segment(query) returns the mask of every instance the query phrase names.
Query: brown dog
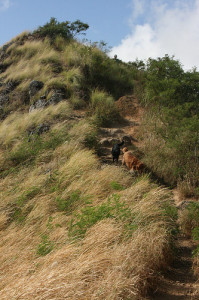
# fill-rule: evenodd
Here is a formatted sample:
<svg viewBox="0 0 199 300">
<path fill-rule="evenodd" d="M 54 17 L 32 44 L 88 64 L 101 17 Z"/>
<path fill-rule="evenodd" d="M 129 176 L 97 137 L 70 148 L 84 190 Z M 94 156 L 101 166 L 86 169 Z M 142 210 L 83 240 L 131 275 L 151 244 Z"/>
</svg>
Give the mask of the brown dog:
<svg viewBox="0 0 199 300">
<path fill-rule="evenodd" d="M 122 150 L 124 154 L 123 156 L 122 165 L 126 164 L 127 167 L 131 170 L 141 171 L 142 170 L 144 166 L 143 163 L 134 156 L 133 155 L 130 151 L 128 151 L 127 147 L 124 147 Z"/>
</svg>

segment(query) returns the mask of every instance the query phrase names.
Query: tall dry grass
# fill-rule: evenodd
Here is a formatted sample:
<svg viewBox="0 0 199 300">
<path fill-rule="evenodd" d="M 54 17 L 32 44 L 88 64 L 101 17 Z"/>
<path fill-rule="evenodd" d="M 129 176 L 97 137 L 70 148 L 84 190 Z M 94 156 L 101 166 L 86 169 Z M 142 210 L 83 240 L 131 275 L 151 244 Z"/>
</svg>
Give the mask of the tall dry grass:
<svg viewBox="0 0 199 300">
<path fill-rule="evenodd" d="M 144 299 L 148 289 L 155 281 L 156 275 L 159 269 L 164 267 L 171 252 L 170 247 L 172 238 L 170 229 L 173 225 L 165 209 L 167 205 L 172 205 L 170 192 L 151 183 L 145 176 L 134 180 L 127 171 L 117 166 L 101 166 L 95 153 L 85 147 L 85 137 L 96 129 L 84 120 L 79 122 L 73 121 L 68 132 L 70 138 L 53 148 L 40 153 L 35 159 L 35 163 L 29 166 L 21 164 L 15 172 L 11 172 L 0 180 L 0 232 L 1 236 L 0 245 L 1 256 L 0 261 L 1 282 L 0 299 L 107 299 Z M 65 123 L 71 112 L 66 102 L 27 114 L 13 114 L 1 123 L 0 138 L 2 145 L 9 147 L 22 141 L 24 132 L 31 126 L 48 121 L 52 122 L 52 130 L 58 132 L 64 129 Z M 105 214 L 100 216 L 100 221 L 89 224 L 81 240 L 71 240 L 70 232 L 70 221 L 83 213 L 84 208 L 92 207 L 99 211 L 113 195 L 117 195 L 118 203 L 113 216 L 109 217 Z M 58 200 L 68 202 L 75 191 L 78 195 L 76 204 L 68 210 L 59 211 Z M 49 241 L 51 246 L 50 253 L 43 256 L 38 254 L 38 246 L 48 247 L 45 241 Z M 45 235 L 46 240 L 42 239 Z"/>
<path fill-rule="evenodd" d="M 9 115 L 0 125 L 0 144 L 4 145 L 6 146 L 15 142 L 19 139 L 21 139 L 21 135 L 26 133 L 27 129 L 38 125 L 45 122 L 51 122 L 61 120 L 67 119 L 67 117 L 71 115 L 72 112 L 70 106 L 67 102 L 61 102 L 54 106 L 50 106 L 44 109 L 40 110 L 35 110 L 29 114 L 25 113 L 20 113 L 16 112 Z"/>
<path fill-rule="evenodd" d="M 89 229 L 81 244 L 71 244 L 67 237 L 63 215 L 53 214 L 53 224 L 60 221 L 61 227 L 54 227 L 50 233 L 50 237 L 53 241 L 58 243 L 55 249 L 45 257 L 35 257 L 34 249 L 39 241 L 37 234 L 38 227 L 44 230 L 47 219 L 45 206 L 49 203 L 46 198 L 42 197 L 34 210 L 38 215 L 45 212 L 44 218 L 45 222 L 40 219 L 36 222 L 19 229 L 16 237 L 17 227 L 13 226 L 3 238 L 1 248 L 3 255 L 1 259 L 1 271 L 7 270 L 6 275 L 2 279 L 1 299 L 17 298 L 24 299 L 144 299 L 148 288 L 153 282 L 157 272 L 161 267 L 165 266 L 170 249 L 170 239 L 167 227 L 168 219 L 164 216 L 162 208 L 162 201 L 169 201 L 170 195 L 165 189 L 150 187 L 150 182 L 143 180 L 125 190 L 120 192 L 122 199 L 126 201 L 137 215 L 138 227 L 130 239 L 123 239 L 123 227 L 121 223 L 112 219 L 106 219 L 99 222 Z M 148 196 L 144 196 L 139 191 L 140 186 L 144 187 Z M 60 237 L 65 235 L 65 241 Z M 9 252 L 4 249 L 9 246 Z M 133 192 L 135 187 L 138 193 Z"/>
</svg>

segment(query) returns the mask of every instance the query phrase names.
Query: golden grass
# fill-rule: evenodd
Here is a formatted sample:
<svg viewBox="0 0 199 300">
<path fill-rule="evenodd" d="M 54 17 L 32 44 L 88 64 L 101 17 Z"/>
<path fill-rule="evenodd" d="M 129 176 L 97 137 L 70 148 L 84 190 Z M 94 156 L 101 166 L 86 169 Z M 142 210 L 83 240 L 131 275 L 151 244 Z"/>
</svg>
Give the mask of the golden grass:
<svg viewBox="0 0 199 300">
<path fill-rule="evenodd" d="M 44 257 L 36 257 L 34 250 L 39 241 L 37 231 L 45 231 L 50 200 L 42 196 L 35 208 L 31 213 L 29 218 L 36 221 L 20 229 L 16 227 L 11 228 L 1 241 L 1 271 L 6 273 L 2 279 L 0 295 L 2 299 L 11 299 L 17 298 L 26 300 L 31 299 L 136 299 L 143 299 L 149 285 L 153 282 L 156 271 L 166 264 L 165 253 L 169 254 L 169 236 L 167 230 L 167 222 L 162 215 L 160 207 L 160 202 L 170 198 L 167 191 L 153 188 L 145 199 L 137 194 L 136 201 L 127 194 L 132 195 L 132 191 L 136 185 L 134 185 L 127 190 L 119 192 L 139 214 L 140 225 L 130 239 L 123 239 L 122 234 L 123 230 L 121 224 L 110 219 L 102 220 L 89 229 L 81 244 L 70 244 L 66 238 L 67 232 L 64 227 L 64 216 L 55 214 L 53 224 L 60 221 L 61 227 L 54 228 L 50 234 L 51 239 L 59 244 L 51 253 Z M 138 182 L 139 187 L 142 183 L 148 192 L 150 184 Z M 41 215 L 46 216 L 43 221 Z M 65 235 L 65 243 L 63 237 Z M 9 247 L 9 251 L 5 250 Z"/>
<path fill-rule="evenodd" d="M 148 288 L 153 282 L 159 269 L 164 267 L 170 253 L 170 234 L 168 230 L 170 223 L 163 210 L 163 204 L 171 201 L 171 195 L 167 190 L 150 183 L 147 178 L 133 179 L 126 170 L 114 165 L 102 166 L 93 151 L 85 148 L 84 143 L 86 135 L 95 133 L 95 128 L 85 120 L 79 122 L 75 121 L 70 124 L 71 128 L 66 127 L 71 111 L 70 107 L 65 101 L 42 110 L 36 110 L 29 114 L 16 113 L 11 115 L 0 124 L 0 142 L 4 147 L 15 146 L 22 142 L 24 134 L 29 127 L 45 122 L 50 122 L 52 130 L 58 132 L 68 129 L 69 139 L 54 149 L 47 150 L 36 157 L 35 163 L 30 166 L 20 165 L 18 170 L 0 179 L 0 249 L 1 253 L 0 262 L 1 283 L 0 288 L 0 299 L 86 299 L 137 299 L 144 299 Z M 126 235 L 125 221 L 118 218 L 106 218 L 89 227 L 83 239 L 73 243 L 68 235 L 70 220 L 75 217 L 75 213 L 81 213 L 81 209 L 89 204 L 82 200 L 90 198 L 94 207 L 98 207 L 114 194 L 117 194 L 132 213 L 136 227 Z M 56 201 L 57 197 L 68 199 L 71 194 L 78 189 L 82 201 L 70 211 L 64 212 L 59 210 Z M 52 251 L 45 256 L 39 256 L 37 252 L 38 246 L 42 241 L 42 234 L 46 235 L 53 246 Z M 21 215 L 13 217 L 12 209 L 20 208 Z M 27 193 L 35 188 L 39 191 L 32 196 L 26 198 Z M 113 182 L 119 183 L 121 190 L 114 189 Z"/>
<path fill-rule="evenodd" d="M 40 110 L 35 110 L 30 113 L 31 114 L 24 113 L 20 113 L 16 112 L 8 116 L 0 125 L 0 143 L 4 145 L 8 145 L 11 143 L 16 142 L 16 140 L 21 138 L 21 135 L 25 133 L 28 128 L 39 125 L 40 123 L 47 122 L 51 122 L 54 120 L 60 119 L 64 119 L 71 115 L 71 109 L 68 103 L 66 102 L 60 102 L 60 103 L 54 106 L 50 106 L 44 109 Z"/>
<path fill-rule="evenodd" d="M 6 76 L 6 81 L 11 80 L 18 80 L 22 81 L 17 88 L 23 90 L 27 88 L 31 80 L 35 79 L 45 82 L 50 79 L 54 77 L 54 73 L 50 64 L 50 61 L 56 61 L 62 63 L 61 59 L 57 51 L 52 48 L 48 42 L 38 41 L 26 41 L 22 46 L 11 45 L 8 50 L 12 52 L 5 62 L 9 63 L 12 62 L 12 63 L 7 69 L 4 73 L 5 78 Z"/>
<path fill-rule="evenodd" d="M 23 39 L 24 37 L 29 36 L 27 35 L 31 32 L 27 30 L 24 31 L 18 35 L 16 36 L 12 39 L 10 40 L 12 41 L 16 42 L 14 41 L 19 41 Z"/>
</svg>

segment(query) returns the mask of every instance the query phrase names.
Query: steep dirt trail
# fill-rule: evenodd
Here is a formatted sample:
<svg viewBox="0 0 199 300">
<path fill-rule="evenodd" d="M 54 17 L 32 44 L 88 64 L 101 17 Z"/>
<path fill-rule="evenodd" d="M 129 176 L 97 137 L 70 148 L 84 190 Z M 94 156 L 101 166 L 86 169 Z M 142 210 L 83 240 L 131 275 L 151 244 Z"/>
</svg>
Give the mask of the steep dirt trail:
<svg viewBox="0 0 199 300">
<path fill-rule="evenodd" d="M 196 282 L 197 279 L 194 275 L 192 267 L 193 262 L 192 253 L 196 246 L 194 241 L 179 232 L 176 242 L 175 247 L 176 247 L 175 252 L 176 254 L 172 263 L 165 271 L 160 274 L 156 290 L 151 295 L 150 299 L 157 300 L 179 300 L 177 299 L 186 300 L 198 300 L 198 288 L 199 286 Z M 175 188 L 173 191 L 175 204 L 177 208 L 181 209 L 181 204 L 185 203 L 181 199 L 177 190 Z"/>
<path fill-rule="evenodd" d="M 140 142 L 137 139 L 137 132 L 140 124 L 141 116 L 144 110 L 140 107 L 136 98 L 130 95 L 127 100 L 128 104 L 128 108 L 125 108 L 124 107 L 125 115 L 124 119 L 122 123 L 118 123 L 110 127 L 106 128 L 101 128 L 99 137 L 100 139 L 99 144 L 100 142 L 100 157 L 103 163 L 112 163 L 112 159 L 111 150 L 113 145 L 122 141 L 122 138 L 125 142 L 124 146 L 134 150 L 134 151 L 138 151 L 139 146 Z M 129 114 L 126 114 L 125 109 L 129 109 Z M 119 166 L 121 163 L 121 155 L 119 161 Z M 129 101 L 131 104 L 131 108 L 129 108 Z M 123 97 L 125 103 L 125 97 Z M 119 110 L 122 110 L 121 106 Z"/>
<path fill-rule="evenodd" d="M 193 261 L 192 256 L 192 252 L 195 247 L 194 241 L 186 237 L 179 231 L 175 246 L 176 247 L 175 251 L 176 255 L 171 265 L 163 272 L 159 274 L 157 289 L 147 296 L 149 300 L 199 300 L 198 293 L 199 284 L 197 284 L 193 273 L 192 266 Z M 140 107 L 136 98 L 133 97 L 129 100 L 133 101 L 133 107 L 130 108 L 131 114 L 126 115 L 122 124 L 113 126 L 110 128 L 101 128 L 100 136 L 101 154 L 100 154 L 102 162 L 108 164 L 112 164 L 112 160 L 111 149 L 114 143 L 119 143 L 124 136 L 125 145 L 139 154 L 139 148 L 141 144 L 137 139 L 137 132 L 140 124 L 143 111 Z M 187 199 L 182 201 L 176 189 L 173 190 L 175 205 L 180 210 L 183 203 L 190 200 Z M 120 157 L 118 165 L 121 165 L 122 154 Z"/>
</svg>

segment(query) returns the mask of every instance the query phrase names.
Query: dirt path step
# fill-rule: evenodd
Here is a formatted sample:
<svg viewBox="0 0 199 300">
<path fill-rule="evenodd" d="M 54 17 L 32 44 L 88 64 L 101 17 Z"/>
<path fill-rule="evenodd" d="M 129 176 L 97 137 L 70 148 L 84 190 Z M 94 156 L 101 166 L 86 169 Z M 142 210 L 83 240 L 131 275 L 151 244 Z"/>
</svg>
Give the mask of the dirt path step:
<svg viewBox="0 0 199 300">
<path fill-rule="evenodd" d="M 175 245 L 176 249 L 175 250 L 176 255 L 172 263 L 165 272 L 160 275 L 156 291 L 152 294 L 150 299 L 153 300 L 198 300 L 197 285 L 196 281 L 197 279 L 194 275 L 192 267 L 193 263 L 193 259 L 192 252 L 196 247 L 196 243 L 191 239 L 187 237 L 180 232 L 177 237 Z M 177 189 L 173 189 L 174 201 L 177 208 L 180 208 L 182 203 L 191 201 L 189 199 L 182 201 Z"/>
<path fill-rule="evenodd" d="M 192 266 L 192 252 L 195 247 L 194 242 L 180 234 L 179 235 L 176 244 L 176 256 L 172 264 L 168 268 L 160 277 L 157 286 L 157 288 L 151 296 L 151 299 L 156 300 L 179 300 L 177 299 L 186 300 L 193 300 L 199 299 L 194 296 L 196 289 L 195 282 L 196 284 L 196 279 L 193 273 Z"/>
</svg>

